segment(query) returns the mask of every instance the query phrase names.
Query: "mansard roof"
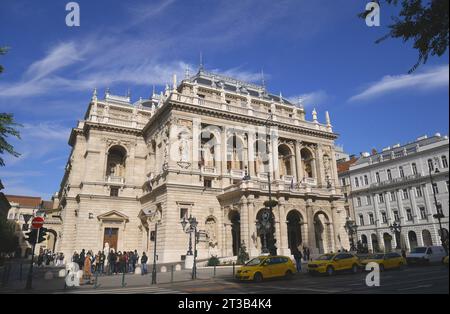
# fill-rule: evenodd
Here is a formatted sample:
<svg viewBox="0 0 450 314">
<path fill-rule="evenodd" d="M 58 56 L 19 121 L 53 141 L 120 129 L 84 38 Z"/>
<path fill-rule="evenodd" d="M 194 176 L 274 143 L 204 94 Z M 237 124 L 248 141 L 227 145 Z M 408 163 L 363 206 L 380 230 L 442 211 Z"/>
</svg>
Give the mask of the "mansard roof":
<svg viewBox="0 0 450 314">
<path fill-rule="evenodd" d="M 188 79 L 186 80 L 202 85 L 215 88 L 222 88 L 226 91 L 237 93 L 248 94 L 254 97 L 259 97 L 266 100 L 278 102 L 282 102 L 288 105 L 293 105 L 288 99 L 272 94 L 268 93 L 265 86 L 247 82 L 219 74 L 205 71 L 201 69 L 196 74 Z"/>
</svg>

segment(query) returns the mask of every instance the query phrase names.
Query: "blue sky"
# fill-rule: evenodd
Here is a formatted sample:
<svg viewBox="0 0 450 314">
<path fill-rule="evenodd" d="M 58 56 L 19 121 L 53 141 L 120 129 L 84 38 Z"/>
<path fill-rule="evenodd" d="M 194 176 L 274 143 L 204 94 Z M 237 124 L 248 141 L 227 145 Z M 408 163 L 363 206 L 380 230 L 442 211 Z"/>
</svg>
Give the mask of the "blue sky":
<svg viewBox="0 0 450 314">
<path fill-rule="evenodd" d="M 159 91 L 174 72 L 182 77 L 187 66 L 196 71 L 201 51 L 206 69 L 225 73 L 249 81 L 258 82 L 263 68 L 270 92 L 293 98 L 303 96 L 310 120 L 313 107 L 317 109 L 320 120 L 325 121 L 324 112 L 329 109 L 334 129 L 340 136 L 338 142 L 351 154 L 399 143 L 408 142 L 423 134 L 448 133 L 449 62 L 448 53 L 440 58 L 432 58 L 413 75 L 406 73 L 416 61 L 417 55 L 410 42 L 404 43 L 400 40 L 389 40 L 375 45 L 374 40 L 384 35 L 396 8 L 381 7 L 381 27 L 369 27 L 356 15 L 365 8 L 366 1 L 331 0 L 239 0 L 164 0 L 146 1 L 80 0 L 81 27 L 67 27 L 65 23 L 67 1 L 57 0 L 28 1 L 16 0 L 2 0 L 0 4 L 0 46 L 10 46 L 10 52 L 0 60 L 6 70 L 0 77 L 0 112 L 14 112 L 18 122 L 23 124 L 21 141 L 12 140 L 22 157 L 15 158 L 6 157 L 7 166 L 0 169 L 0 177 L 6 187 L 5 193 L 42 196 L 48 198 L 58 190 L 70 149 L 67 143 L 70 130 L 83 116 L 95 86 L 101 95 L 108 86 L 114 94 L 124 94 L 130 88 L 133 100 L 150 95 L 154 83 Z"/>
</svg>

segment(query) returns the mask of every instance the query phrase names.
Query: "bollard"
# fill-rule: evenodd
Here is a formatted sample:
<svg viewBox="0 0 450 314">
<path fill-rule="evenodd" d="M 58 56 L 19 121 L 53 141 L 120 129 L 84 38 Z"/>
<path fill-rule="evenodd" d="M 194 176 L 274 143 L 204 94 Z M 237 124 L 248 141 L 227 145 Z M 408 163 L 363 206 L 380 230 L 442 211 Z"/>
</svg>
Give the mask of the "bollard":
<svg viewBox="0 0 450 314">
<path fill-rule="evenodd" d="M 216 275 L 216 264 L 214 264 L 214 271 L 213 276 L 215 279 Z"/>
<path fill-rule="evenodd" d="M 174 265 L 172 265 L 171 268 L 171 283 L 173 283 L 174 279 Z"/>
<path fill-rule="evenodd" d="M 126 286 L 125 279 L 125 271 L 123 271 L 122 280 L 122 287 L 125 287 Z"/>
<path fill-rule="evenodd" d="M 95 274 L 94 289 L 97 289 L 99 285 L 98 284 L 98 277 L 99 273 L 98 270 Z"/>
<path fill-rule="evenodd" d="M 233 264 L 233 279 L 235 276 L 235 263 L 233 262 L 232 266 Z"/>
</svg>

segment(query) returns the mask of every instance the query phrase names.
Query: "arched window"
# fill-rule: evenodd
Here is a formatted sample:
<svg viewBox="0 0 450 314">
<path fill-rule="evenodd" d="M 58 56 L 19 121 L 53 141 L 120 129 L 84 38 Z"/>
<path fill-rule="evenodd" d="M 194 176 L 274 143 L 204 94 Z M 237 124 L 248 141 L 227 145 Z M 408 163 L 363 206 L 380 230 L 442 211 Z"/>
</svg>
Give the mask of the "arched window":
<svg viewBox="0 0 450 314">
<path fill-rule="evenodd" d="M 429 171 L 433 171 L 434 169 L 434 163 L 432 159 L 428 159 L 427 164 L 428 162 L 428 165 Z"/>
<path fill-rule="evenodd" d="M 280 145 L 278 148 L 278 154 L 279 158 L 278 162 L 279 172 L 281 177 L 286 176 L 290 176 L 292 175 L 292 171 L 291 162 L 293 157 L 292 153 L 290 149 L 287 145 Z"/>
<path fill-rule="evenodd" d="M 309 150 L 304 148 L 304 149 L 301 150 L 301 157 L 303 166 L 304 174 L 305 177 L 312 178 L 314 177 L 314 172 L 313 168 L 314 166 L 313 157 L 310 151 Z"/>
<path fill-rule="evenodd" d="M 402 166 L 400 166 L 399 169 L 400 177 L 403 178 L 405 177 L 404 170 Z"/>
<path fill-rule="evenodd" d="M 448 161 L 446 156 L 444 154 L 442 157 L 441 155 L 442 167 L 444 168 L 448 168 Z"/>
<path fill-rule="evenodd" d="M 418 174 L 417 166 L 416 163 L 412 163 L 412 172 L 414 175 Z"/>
<path fill-rule="evenodd" d="M 116 145 L 111 147 L 108 152 L 106 175 L 106 176 L 110 178 L 125 178 L 126 156 L 126 150 L 121 146 Z"/>
<path fill-rule="evenodd" d="M 227 146 L 227 169 L 230 170 L 243 170 L 244 168 L 244 144 L 240 138 L 239 136 L 233 135 L 228 139 Z"/>
</svg>

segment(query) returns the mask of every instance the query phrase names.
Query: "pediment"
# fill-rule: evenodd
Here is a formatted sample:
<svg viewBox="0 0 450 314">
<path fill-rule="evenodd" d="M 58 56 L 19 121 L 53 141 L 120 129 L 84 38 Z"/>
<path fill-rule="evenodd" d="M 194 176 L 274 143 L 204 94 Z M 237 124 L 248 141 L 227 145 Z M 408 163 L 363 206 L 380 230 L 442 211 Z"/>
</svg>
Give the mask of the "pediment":
<svg viewBox="0 0 450 314">
<path fill-rule="evenodd" d="M 128 221 L 129 219 L 129 217 L 124 214 L 120 213 L 119 211 L 113 210 L 102 214 L 96 217 L 99 220 L 119 221 Z"/>
</svg>

